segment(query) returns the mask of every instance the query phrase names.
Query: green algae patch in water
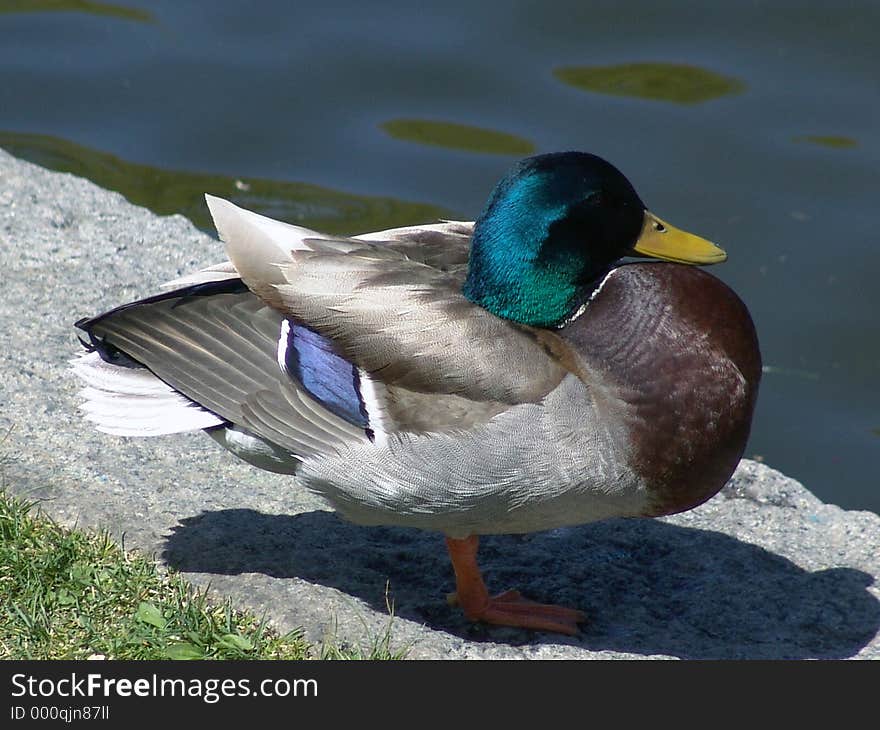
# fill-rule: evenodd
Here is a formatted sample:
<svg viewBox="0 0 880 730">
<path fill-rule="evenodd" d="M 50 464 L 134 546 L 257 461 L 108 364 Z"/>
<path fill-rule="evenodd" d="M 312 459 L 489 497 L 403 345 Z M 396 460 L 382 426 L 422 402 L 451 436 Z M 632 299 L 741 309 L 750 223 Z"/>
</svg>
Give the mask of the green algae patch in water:
<svg viewBox="0 0 880 730">
<path fill-rule="evenodd" d="M 806 135 L 793 138 L 795 142 L 813 144 L 825 147 L 840 149 L 845 149 L 857 147 L 859 143 L 854 139 L 846 136 L 824 135 Z"/>
<path fill-rule="evenodd" d="M 151 22 L 153 18 L 152 14 L 144 10 L 117 5 L 86 0 L 0 0 L 0 13 L 33 12 L 79 12 L 143 22 Z"/>
<path fill-rule="evenodd" d="M 230 176 L 163 169 L 127 161 L 113 155 L 52 136 L 26 133 L 0 132 L 0 146 L 12 155 L 55 171 L 66 172 L 88 179 L 101 187 L 121 193 L 132 203 L 145 207 L 160 215 L 182 214 L 203 230 L 213 233 L 214 229 L 203 195 L 209 193 L 232 200 L 236 204 L 263 215 L 333 234 L 352 234 L 454 218 L 455 214 L 446 209 L 425 203 L 403 201 L 390 197 L 352 194 L 304 182 L 278 181 L 261 178 L 240 179 Z"/>
<path fill-rule="evenodd" d="M 573 66 L 556 68 L 553 72 L 554 76 L 563 83 L 588 92 L 671 102 L 682 104 L 695 104 L 726 96 L 741 93 L 746 87 L 742 81 L 692 65 L 664 63 L 631 63 L 626 64 L 603 66 Z"/>
<path fill-rule="evenodd" d="M 383 122 L 380 126 L 387 134 L 396 139 L 426 145 L 486 154 L 525 156 L 531 154 L 536 150 L 534 144 L 528 140 L 511 134 L 474 126 L 455 123 L 420 119 L 405 119 L 401 118 Z"/>
</svg>

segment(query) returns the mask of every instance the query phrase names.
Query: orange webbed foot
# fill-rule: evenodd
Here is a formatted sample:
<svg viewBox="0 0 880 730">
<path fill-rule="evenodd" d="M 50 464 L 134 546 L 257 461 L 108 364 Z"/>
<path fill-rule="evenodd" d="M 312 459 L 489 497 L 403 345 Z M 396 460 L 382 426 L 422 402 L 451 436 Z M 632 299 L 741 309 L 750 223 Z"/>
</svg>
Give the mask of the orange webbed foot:
<svg viewBox="0 0 880 730">
<path fill-rule="evenodd" d="M 469 620 L 514 627 L 572 635 L 580 633 L 577 624 L 586 620 L 585 614 L 578 610 L 551 604 L 544 604 L 523 598 L 517 590 L 510 590 L 493 597 L 488 597 L 482 606 L 463 607 L 465 614 Z"/>
<path fill-rule="evenodd" d="M 538 603 L 522 597 L 518 591 L 512 590 L 490 597 L 481 576 L 476 560 L 478 536 L 471 536 L 464 539 L 447 538 L 447 544 L 456 577 L 456 591 L 453 599 L 461 606 L 469 620 L 528 629 L 573 635 L 578 633 L 577 624 L 587 618 L 581 611 L 560 606 Z"/>
</svg>

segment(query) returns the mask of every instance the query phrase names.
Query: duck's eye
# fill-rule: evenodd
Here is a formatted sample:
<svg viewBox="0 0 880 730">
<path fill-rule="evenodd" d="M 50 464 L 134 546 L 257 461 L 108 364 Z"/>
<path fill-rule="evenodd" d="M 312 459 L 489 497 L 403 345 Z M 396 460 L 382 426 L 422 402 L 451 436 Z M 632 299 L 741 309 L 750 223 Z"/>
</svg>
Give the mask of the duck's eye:
<svg viewBox="0 0 880 730">
<path fill-rule="evenodd" d="M 667 230 L 665 226 L 661 223 L 657 221 L 653 222 L 654 230 L 660 233 L 665 233 Z"/>
</svg>

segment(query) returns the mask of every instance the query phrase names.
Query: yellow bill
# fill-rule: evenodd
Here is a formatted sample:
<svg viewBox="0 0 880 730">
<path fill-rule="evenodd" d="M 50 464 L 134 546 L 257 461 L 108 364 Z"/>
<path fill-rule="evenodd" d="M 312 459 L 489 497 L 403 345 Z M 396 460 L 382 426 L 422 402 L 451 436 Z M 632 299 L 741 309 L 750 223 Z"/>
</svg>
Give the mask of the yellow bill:
<svg viewBox="0 0 880 730">
<path fill-rule="evenodd" d="M 644 216 L 644 226 L 633 248 L 634 253 L 664 260 L 690 264 L 713 264 L 725 261 L 728 255 L 719 247 L 707 240 L 674 227 L 654 215 L 646 210 Z"/>
</svg>

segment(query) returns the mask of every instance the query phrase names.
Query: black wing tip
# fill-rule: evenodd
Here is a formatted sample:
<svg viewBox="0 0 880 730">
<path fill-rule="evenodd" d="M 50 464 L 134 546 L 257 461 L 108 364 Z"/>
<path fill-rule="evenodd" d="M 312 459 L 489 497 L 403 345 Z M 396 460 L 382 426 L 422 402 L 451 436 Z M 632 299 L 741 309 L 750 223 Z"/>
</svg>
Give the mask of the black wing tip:
<svg viewBox="0 0 880 730">
<path fill-rule="evenodd" d="M 90 353 L 95 351 L 99 348 L 94 344 L 92 337 L 90 335 L 90 341 L 87 341 L 82 337 L 78 335 L 77 338 L 85 350 Z"/>
<path fill-rule="evenodd" d="M 97 335 L 89 329 L 85 329 L 88 336 L 88 342 L 81 337 L 77 337 L 87 352 L 97 352 L 103 361 L 120 367 L 135 368 L 140 368 L 144 367 L 141 363 L 110 343 L 104 338 Z"/>
<path fill-rule="evenodd" d="M 204 282 L 157 294 L 141 299 L 123 304 L 93 317 L 85 317 L 78 320 L 74 323 L 74 327 L 90 333 L 92 328 L 96 324 L 107 317 L 119 312 L 144 304 L 150 304 L 171 299 L 180 299 L 173 306 L 183 304 L 190 298 L 227 293 L 240 293 L 248 289 L 240 277 L 216 281 Z"/>
</svg>

